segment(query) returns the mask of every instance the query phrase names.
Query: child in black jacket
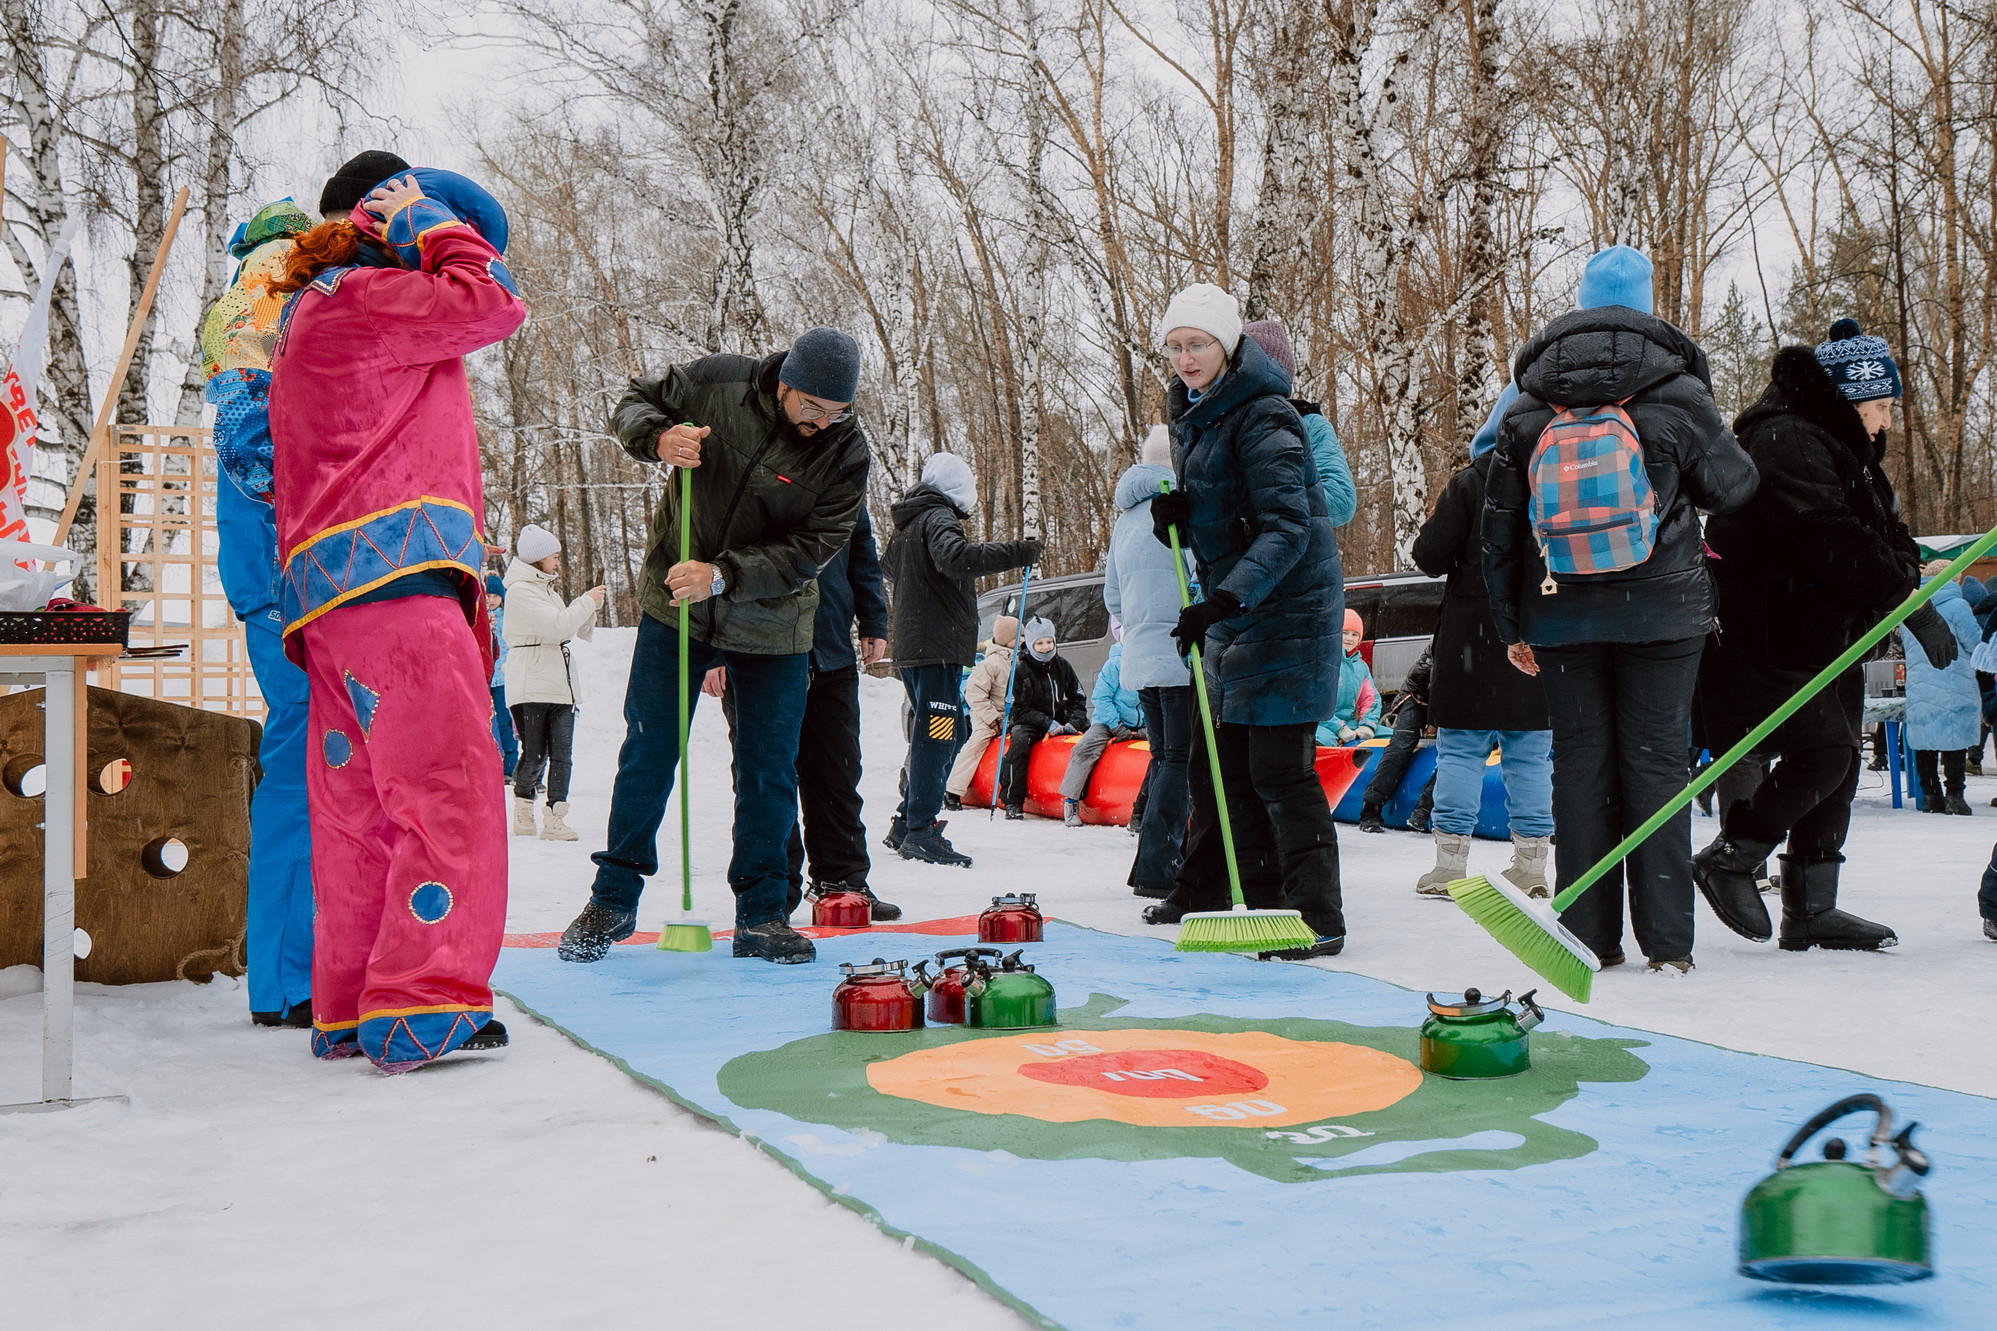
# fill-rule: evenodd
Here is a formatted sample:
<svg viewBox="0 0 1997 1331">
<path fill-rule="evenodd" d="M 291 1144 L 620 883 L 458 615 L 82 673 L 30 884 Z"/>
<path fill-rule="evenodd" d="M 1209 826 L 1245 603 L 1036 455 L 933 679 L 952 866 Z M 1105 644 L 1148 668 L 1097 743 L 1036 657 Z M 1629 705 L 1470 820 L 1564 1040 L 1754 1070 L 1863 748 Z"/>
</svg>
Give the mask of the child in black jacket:
<svg viewBox="0 0 1997 1331">
<path fill-rule="evenodd" d="M 1046 736 L 1079 733 L 1088 725 L 1086 704 L 1075 669 L 1058 651 L 1053 623 L 1043 617 L 1028 620 L 1021 636 L 1028 650 L 1018 661 L 1013 680 L 1010 721 L 1000 775 L 1001 797 L 1008 820 L 1023 818 L 1023 805 L 1026 797 L 1028 764 L 1033 745 Z"/>
</svg>

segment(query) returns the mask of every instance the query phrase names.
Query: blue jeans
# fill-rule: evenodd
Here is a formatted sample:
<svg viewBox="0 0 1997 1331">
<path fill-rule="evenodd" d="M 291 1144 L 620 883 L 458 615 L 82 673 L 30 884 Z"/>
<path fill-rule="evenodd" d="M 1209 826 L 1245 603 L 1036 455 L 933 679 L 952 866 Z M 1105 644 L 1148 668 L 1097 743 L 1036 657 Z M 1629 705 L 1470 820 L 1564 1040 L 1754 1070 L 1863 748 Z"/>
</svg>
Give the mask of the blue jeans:
<svg viewBox="0 0 1997 1331">
<path fill-rule="evenodd" d="M 1432 828 L 1436 831 L 1468 836 L 1474 830 L 1481 807 L 1487 759 L 1493 746 L 1499 747 L 1511 831 L 1519 836 L 1539 837 L 1553 834 L 1551 730 L 1502 731 L 1438 728 Z"/>
<path fill-rule="evenodd" d="M 310 999 L 314 916 L 311 874 L 311 843 L 306 781 L 309 684 L 306 672 L 285 657 L 280 627 L 268 609 L 244 620 L 247 651 L 267 708 L 258 757 L 263 773 L 251 801 L 251 842 L 249 851 L 246 950 L 249 1007 L 254 1012 L 281 1012 Z"/>
<path fill-rule="evenodd" d="M 736 924 L 739 929 L 785 918 L 789 868 L 787 848 L 797 811 L 796 765 L 808 683 L 808 654 L 764 655 L 724 651 L 695 639 L 689 649 L 690 713 L 698 710 L 700 677 L 715 665 L 724 665 L 742 724 L 734 748 L 735 811 L 728 881 L 736 896 Z M 673 787 L 678 760 L 677 629 L 642 615 L 624 705 L 627 733 L 620 752 L 609 817 L 608 846 L 591 857 L 598 867 L 592 893 L 595 902 L 619 910 L 635 910 L 646 878 L 658 870 L 657 836 Z"/>
<path fill-rule="evenodd" d="M 1151 752 L 1147 775 L 1148 790 L 1135 859 L 1127 882 L 1134 888 L 1169 891 L 1176 879 L 1189 815 L 1190 799 L 1187 770 L 1196 705 L 1191 686 L 1146 688 L 1138 691 Z"/>
<path fill-rule="evenodd" d="M 495 684 L 490 686 L 494 714 L 492 723 L 495 739 L 501 752 L 503 773 L 509 779 L 513 776 L 519 754 L 519 745 L 506 700 L 504 685 Z"/>
<path fill-rule="evenodd" d="M 905 794 L 895 816 L 907 831 L 920 831 L 934 823 L 940 810 L 951 767 L 968 731 L 959 692 L 961 668 L 953 663 L 932 663 L 899 670 L 908 697 L 912 716 Z"/>
</svg>

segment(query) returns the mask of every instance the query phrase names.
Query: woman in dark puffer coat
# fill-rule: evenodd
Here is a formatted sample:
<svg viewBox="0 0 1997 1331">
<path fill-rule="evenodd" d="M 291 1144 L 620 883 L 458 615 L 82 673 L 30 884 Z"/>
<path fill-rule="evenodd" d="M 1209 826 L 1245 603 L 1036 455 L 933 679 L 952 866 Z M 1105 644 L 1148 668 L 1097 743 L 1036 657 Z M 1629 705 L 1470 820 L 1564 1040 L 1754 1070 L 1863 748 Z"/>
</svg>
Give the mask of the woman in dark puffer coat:
<svg viewBox="0 0 1997 1331">
<path fill-rule="evenodd" d="M 1697 698 L 1702 732 L 1715 755 L 1735 744 L 1915 588 L 1920 552 L 1896 514 L 1896 498 L 1880 464 L 1899 377 L 1883 342 L 1862 336 L 1854 321 L 1840 320 L 1824 345 L 1779 350 L 1766 391 L 1734 424 L 1762 479 L 1751 503 L 1706 525 L 1721 619 L 1702 664 Z M 1758 748 L 1758 757 L 1780 759 L 1752 795 L 1723 808 L 1721 834 L 1695 857 L 1694 874 L 1702 893 L 1724 923 L 1747 938 L 1765 942 L 1773 930 L 1755 883 L 1755 870 L 1786 836 L 1789 852 L 1781 857 L 1782 949 L 1877 949 L 1897 942 L 1892 930 L 1836 909 L 1839 868 L 1861 764 L 1862 667 L 1855 665 L 1803 706 Z M 1954 656 L 1954 638 L 1929 605 L 1907 623 L 1929 656 Z"/>
<path fill-rule="evenodd" d="M 1337 841 L 1328 803 L 1315 774 L 1315 726 L 1334 711 L 1342 647 L 1343 585 L 1334 531 L 1301 420 L 1290 403 L 1291 380 L 1243 330 L 1235 298 L 1217 287 L 1199 283 L 1176 296 L 1159 325 L 1159 338 L 1176 374 L 1169 397 L 1176 489 L 1151 503 L 1159 540 L 1174 523 L 1193 551 L 1207 599 L 1185 610 L 1174 633 L 1182 651 L 1201 644 L 1244 896 L 1251 907 L 1297 909 L 1319 938 L 1314 946 L 1280 954 L 1285 960 L 1338 954 L 1344 935 Z M 1203 729 L 1195 726 L 1189 764 L 1193 816 L 1172 895 L 1143 913 L 1149 923 L 1175 923 L 1188 912 L 1228 909 L 1228 881 Z"/>
</svg>

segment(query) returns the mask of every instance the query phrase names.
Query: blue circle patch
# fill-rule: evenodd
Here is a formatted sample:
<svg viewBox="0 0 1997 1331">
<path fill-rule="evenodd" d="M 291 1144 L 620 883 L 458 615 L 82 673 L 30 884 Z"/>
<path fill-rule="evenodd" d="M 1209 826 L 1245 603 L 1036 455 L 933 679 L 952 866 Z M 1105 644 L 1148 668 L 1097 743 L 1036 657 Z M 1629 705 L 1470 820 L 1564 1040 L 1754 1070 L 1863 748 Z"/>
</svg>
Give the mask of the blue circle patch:
<svg viewBox="0 0 1997 1331">
<path fill-rule="evenodd" d="M 351 740 L 339 729 L 330 729 L 324 733 L 322 746 L 324 759 L 328 767 L 337 768 L 345 766 L 352 758 L 353 752 Z"/>
<path fill-rule="evenodd" d="M 453 899 L 451 892 L 443 884 L 433 881 L 420 884 L 411 894 L 409 900 L 409 910 L 418 920 L 427 924 L 434 924 L 441 921 L 452 909 Z"/>
</svg>

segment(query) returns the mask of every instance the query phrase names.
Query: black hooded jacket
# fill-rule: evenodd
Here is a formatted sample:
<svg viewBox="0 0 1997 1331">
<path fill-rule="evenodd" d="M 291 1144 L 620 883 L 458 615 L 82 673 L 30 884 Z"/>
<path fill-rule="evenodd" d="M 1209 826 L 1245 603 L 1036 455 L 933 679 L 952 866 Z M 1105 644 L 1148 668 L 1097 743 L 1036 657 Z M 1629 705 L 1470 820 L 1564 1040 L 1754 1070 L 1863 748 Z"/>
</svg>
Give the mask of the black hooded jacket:
<svg viewBox="0 0 1997 1331">
<path fill-rule="evenodd" d="M 1028 541 L 976 543 L 965 537 L 960 510 L 942 492 L 930 485 L 920 485 L 890 509 L 895 530 L 882 561 L 893 588 L 890 653 L 896 667 L 941 663 L 969 666 L 974 662 L 978 640 L 975 578 L 1026 566 L 1038 556 L 1038 543 Z"/>
<path fill-rule="evenodd" d="M 1750 500 L 1757 484 L 1754 464 L 1728 431 L 1712 395 L 1706 356 L 1685 333 L 1662 320 L 1625 307 L 1579 310 L 1553 321 L 1518 354 L 1514 375 L 1522 393 L 1501 421 L 1486 493 L 1481 537 L 1485 577 L 1496 627 L 1503 642 L 1553 646 L 1600 642 L 1655 642 L 1695 637 L 1711 630 L 1714 609 L 1697 510 L 1730 513 Z M 1547 573 L 1530 522 L 1528 464 L 1541 433 L 1559 407 L 1590 407 L 1621 402 L 1636 426 L 1656 504 L 1658 530 L 1650 558 L 1625 572 L 1555 576 L 1556 593 L 1540 591 Z"/>
<path fill-rule="evenodd" d="M 1884 436 L 1870 436 L 1808 347 L 1788 347 L 1776 353 L 1767 390 L 1735 422 L 1736 432 L 1759 470 L 1760 486 L 1750 503 L 1706 526 L 1719 602 L 1719 629 L 1702 666 L 1698 700 L 1702 738 L 1717 752 L 1750 730 L 1910 593 L 1918 582 L 1919 549 L 1896 515 L 1896 499 L 1881 466 Z M 1788 749 L 1857 743 L 1862 680 L 1856 667 L 1784 725 L 1768 747 Z"/>
<path fill-rule="evenodd" d="M 1087 704 L 1081 692 L 1079 679 L 1071 663 L 1058 653 L 1045 662 L 1038 661 L 1029 650 L 1021 652 L 1014 680 L 1011 719 L 1013 725 L 1041 731 L 1058 722 L 1080 732 L 1088 727 Z"/>
</svg>

